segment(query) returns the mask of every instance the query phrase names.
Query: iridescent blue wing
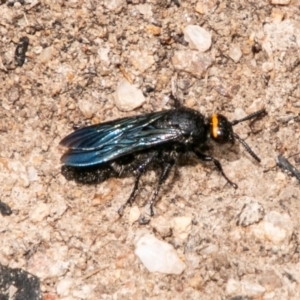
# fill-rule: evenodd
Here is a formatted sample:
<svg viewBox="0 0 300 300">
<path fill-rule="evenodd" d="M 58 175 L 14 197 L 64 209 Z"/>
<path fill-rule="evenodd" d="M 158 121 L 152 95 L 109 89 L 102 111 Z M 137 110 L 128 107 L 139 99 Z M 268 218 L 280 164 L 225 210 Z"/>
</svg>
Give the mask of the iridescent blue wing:
<svg viewBox="0 0 300 300">
<path fill-rule="evenodd" d="M 180 129 L 172 128 L 158 128 L 152 124 L 158 120 L 167 115 L 169 111 L 163 111 L 154 113 L 120 119 L 86 127 L 78 130 L 65 137 L 59 144 L 69 148 L 68 152 L 64 154 L 61 160 L 65 165 L 77 167 L 91 166 L 107 162 L 128 154 L 138 151 L 150 148 L 168 141 L 176 140 L 181 133 Z"/>
</svg>

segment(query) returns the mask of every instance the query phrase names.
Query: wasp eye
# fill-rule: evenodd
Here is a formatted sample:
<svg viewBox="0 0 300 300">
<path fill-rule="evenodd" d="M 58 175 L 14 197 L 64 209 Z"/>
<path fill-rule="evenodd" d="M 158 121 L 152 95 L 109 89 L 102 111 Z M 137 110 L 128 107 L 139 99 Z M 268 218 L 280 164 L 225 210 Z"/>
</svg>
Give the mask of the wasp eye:
<svg viewBox="0 0 300 300">
<path fill-rule="evenodd" d="M 210 125 L 210 134 L 212 139 L 219 143 L 223 144 L 229 142 L 233 142 L 233 132 L 231 123 L 227 120 L 227 118 L 222 115 L 218 114 L 215 114 L 211 116 Z"/>
</svg>

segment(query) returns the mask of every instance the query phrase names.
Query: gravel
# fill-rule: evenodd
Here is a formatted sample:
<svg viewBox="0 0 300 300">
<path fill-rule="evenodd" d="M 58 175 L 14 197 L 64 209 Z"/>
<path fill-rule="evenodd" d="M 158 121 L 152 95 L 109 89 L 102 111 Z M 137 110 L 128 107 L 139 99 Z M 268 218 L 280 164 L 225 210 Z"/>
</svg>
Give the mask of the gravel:
<svg viewBox="0 0 300 300">
<path fill-rule="evenodd" d="M 0 264 L 10 269 L 23 270 L 35 278 L 45 299 L 236 299 L 300 299 L 298 284 L 300 279 L 299 228 L 300 192 L 298 180 L 281 170 L 276 164 L 277 155 L 283 155 L 295 168 L 299 169 L 300 57 L 299 47 L 300 33 L 299 1 L 226 1 L 204 0 L 170 1 L 113 0 L 97 1 L 26 0 L 22 1 L 0 1 L 0 199 L 10 210 L 11 214 L 1 215 L 1 239 Z M 60 156 L 65 152 L 58 144 L 73 128 L 174 107 L 169 96 L 172 90 L 172 80 L 176 82 L 179 102 L 206 115 L 219 112 L 233 120 L 265 107 L 268 116 L 254 122 L 246 122 L 235 126 L 235 132 L 248 143 L 261 159 L 261 164 L 254 161 L 239 143 L 228 147 L 213 147 L 212 154 L 221 161 L 225 174 L 240 187 L 236 191 L 228 185 L 211 163 L 189 163 L 173 172 L 161 192 L 155 210 L 155 215 L 146 226 L 138 222 L 157 180 L 155 170 L 147 172 L 141 180 L 140 191 L 133 207 L 127 207 L 121 219 L 117 210 L 127 200 L 133 185 L 133 178 L 110 179 L 97 185 L 80 185 L 61 176 Z M 148 240 L 164 243 L 177 259 L 173 264 L 180 272 L 155 273 L 135 255 L 140 229 L 147 231 Z M 204 53 L 199 52 L 200 30 L 207 38 Z M 1 292 L 1 296 L 15 293 L 8 282 Z M 28 47 L 19 45 L 28 39 Z"/>
</svg>

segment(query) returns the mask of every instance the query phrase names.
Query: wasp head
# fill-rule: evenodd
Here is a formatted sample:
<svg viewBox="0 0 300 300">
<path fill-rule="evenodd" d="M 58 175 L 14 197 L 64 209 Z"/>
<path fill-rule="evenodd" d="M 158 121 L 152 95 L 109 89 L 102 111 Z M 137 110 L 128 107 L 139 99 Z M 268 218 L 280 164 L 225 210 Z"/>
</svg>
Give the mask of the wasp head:
<svg viewBox="0 0 300 300">
<path fill-rule="evenodd" d="M 262 109 L 253 113 L 241 119 L 232 121 L 228 121 L 227 118 L 220 114 L 213 114 L 210 119 L 210 135 L 212 139 L 219 143 L 223 144 L 229 142 L 233 143 L 236 138 L 244 147 L 249 154 L 256 160 L 260 163 L 260 158 L 254 153 L 248 144 L 235 133 L 233 131 L 232 127 L 244 121 L 253 119 L 253 118 L 261 116 L 266 113 L 265 109 Z"/>
<path fill-rule="evenodd" d="M 234 136 L 231 122 L 228 121 L 226 117 L 220 114 L 213 114 L 210 119 L 210 135 L 213 140 L 221 144 L 224 144 L 229 142 L 234 143 Z"/>
</svg>

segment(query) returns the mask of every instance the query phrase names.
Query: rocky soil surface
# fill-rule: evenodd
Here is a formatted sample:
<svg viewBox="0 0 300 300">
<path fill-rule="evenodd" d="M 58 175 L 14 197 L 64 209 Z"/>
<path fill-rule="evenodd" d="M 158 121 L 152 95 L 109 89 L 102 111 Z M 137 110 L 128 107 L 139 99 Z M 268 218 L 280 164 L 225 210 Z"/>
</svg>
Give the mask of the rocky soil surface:
<svg viewBox="0 0 300 300">
<path fill-rule="evenodd" d="M 6 267 L 25 270 L 40 279 L 42 299 L 265 299 L 300 299 L 299 225 L 300 187 L 298 179 L 284 172 L 276 163 L 279 154 L 300 170 L 299 142 L 300 138 L 299 116 L 300 108 L 300 0 L 247 1 L 185 0 L 69 0 L 5 0 L 0 2 L 0 168 L 1 231 L 0 264 Z M 229 185 L 211 163 L 190 163 L 178 166 L 171 175 L 160 194 L 153 218 L 144 226 L 137 222 L 141 214 L 147 213 L 147 204 L 159 174 L 154 170 L 147 172 L 143 178 L 135 204 L 125 210 L 123 217 L 119 217 L 117 210 L 128 199 L 135 178 L 111 178 L 97 185 L 82 185 L 65 179 L 61 174 L 60 158 L 65 150 L 59 143 L 73 128 L 129 116 L 172 108 L 175 102 L 169 97 L 174 90 L 181 103 L 208 116 L 215 112 L 223 113 L 232 121 L 265 107 L 268 115 L 254 122 L 247 121 L 234 127 L 236 133 L 245 140 L 262 161 L 258 164 L 238 142 L 235 146 L 213 147 L 212 154 L 220 160 L 227 176 L 240 186 L 235 190 Z M 1 290 L 2 296 L 14 297 L 13 281 L 11 286 Z"/>
</svg>

